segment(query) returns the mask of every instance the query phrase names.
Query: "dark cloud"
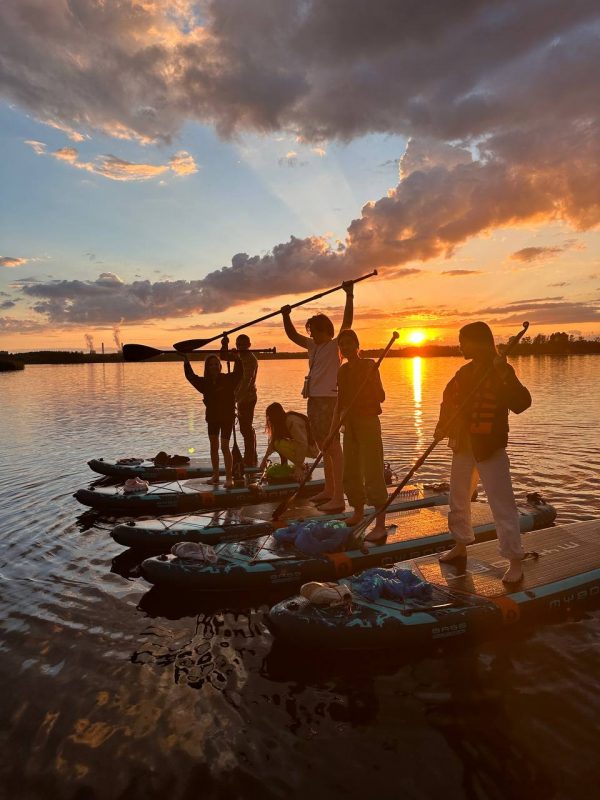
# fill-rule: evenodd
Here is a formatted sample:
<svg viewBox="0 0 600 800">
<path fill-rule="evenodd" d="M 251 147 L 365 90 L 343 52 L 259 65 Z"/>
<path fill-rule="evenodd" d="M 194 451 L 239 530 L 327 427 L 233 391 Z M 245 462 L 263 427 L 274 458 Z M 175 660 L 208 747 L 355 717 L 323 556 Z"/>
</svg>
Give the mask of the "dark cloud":
<svg viewBox="0 0 600 800">
<path fill-rule="evenodd" d="M 563 252 L 565 248 L 561 247 L 527 247 L 511 253 L 510 259 L 513 260 L 528 263 L 541 260 L 546 260 Z"/>
<path fill-rule="evenodd" d="M 47 323 L 36 320 L 28 320 L 16 319 L 9 317 L 0 317 L 0 332 L 8 334 L 17 333 L 34 333 L 46 331 L 48 327 Z"/>
<path fill-rule="evenodd" d="M 578 302 L 567 300 L 550 298 L 547 302 L 542 299 L 534 300 L 514 301 L 501 306 L 484 308 L 479 311 L 477 315 L 488 319 L 490 315 L 502 315 L 491 318 L 491 323 L 498 324 L 513 324 L 525 318 L 532 323 L 543 324 L 556 324 L 561 325 L 569 323 L 600 322 L 600 301 Z"/>
<path fill-rule="evenodd" d="M 165 329 L 173 332 L 194 330 L 203 331 L 218 331 L 225 332 L 230 330 L 238 325 L 242 324 L 242 321 L 238 320 L 239 321 L 224 321 L 208 322 L 195 325 L 188 325 L 181 327 L 170 327 Z"/>
<path fill-rule="evenodd" d="M 563 325 L 571 323 L 584 323 L 589 322 L 600 323 L 600 303 L 571 302 L 566 301 L 559 303 L 543 303 L 528 308 L 524 306 L 522 314 L 511 314 L 490 320 L 490 324 L 518 324 L 526 317 L 532 324 L 549 325 Z M 511 310 L 508 306 L 497 310 L 501 313 Z M 494 313 L 492 308 L 481 313 Z"/>
<path fill-rule="evenodd" d="M 511 301 L 506 305 L 511 306 L 527 304 L 529 305 L 539 303 L 553 301 L 560 301 L 564 299 L 562 295 L 560 296 L 551 296 L 539 298 L 532 298 L 524 299 L 516 301 Z"/>
<path fill-rule="evenodd" d="M 16 302 L 11 300 L 7 300 L 0 303 L 0 309 L 5 310 L 9 309 L 15 306 Z"/>
<path fill-rule="evenodd" d="M 0 93 L 77 139 L 96 128 L 114 136 L 169 141 L 189 118 L 212 124 L 225 136 L 244 131 L 296 133 L 302 142 L 336 138 L 342 140 L 370 133 L 397 133 L 411 138 L 400 162 L 400 183 L 384 197 L 365 205 L 341 244 L 332 248 L 324 237 L 291 238 L 260 257 L 242 253 L 200 281 L 139 281 L 114 287 L 72 281 L 27 288 L 37 311 L 55 320 L 137 320 L 217 311 L 264 297 L 312 291 L 376 268 L 396 277 L 419 274 L 413 263 L 450 255 L 469 238 L 499 227 L 559 219 L 582 231 L 600 222 L 598 193 L 600 153 L 596 77 L 599 71 L 597 4 L 589 0 L 504 0 L 500 4 L 477 0 L 403 2 L 380 0 L 376 12 L 363 0 L 305 0 L 209 0 L 203 6 L 202 30 L 192 0 L 147 0 L 143 3 L 29 0 L 4 0 L 0 7 Z M 101 162 L 98 168 L 129 175 L 131 165 Z M 53 154 L 73 164 L 80 160 L 73 146 Z M 42 143 L 31 144 L 38 153 L 48 155 Z"/>
<path fill-rule="evenodd" d="M 473 0 L 403 2 L 379 0 L 376 13 L 362 0 L 307 0 L 301 4 L 293 0 L 209 0 L 203 4 L 202 29 L 192 0 L 149 0 L 135 4 L 115 0 L 93 3 L 83 0 L 4 0 L 1 6 L 0 50 L 3 54 L 0 89 L 6 96 L 77 138 L 90 129 L 100 129 L 112 135 L 169 140 L 188 118 L 214 124 L 225 134 L 250 128 L 260 132 L 293 129 L 307 138 L 349 138 L 375 131 L 425 135 L 454 140 L 502 130 L 508 118 L 523 119 L 535 114 L 540 122 L 555 121 L 557 106 L 576 116 L 595 97 L 597 5 L 591 0 L 506 0 L 499 4 Z"/>
<path fill-rule="evenodd" d="M 440 273 L 443 275 L 460 277 L 461 276 L 474 275 L 483 274 L 483 271 L 479 270 L 459 269 L 454 269 L 452 270 L 447 270 Z"/>
<path fill-rule="evenodd" d="M 307 166 L 308 162 L 299 160 L 298 155 L 295 151 L 289 151 L 285 156 L 278 159 L 278 166 L 295 168 L 296 167 L 302 167 Z"/>
</svg>

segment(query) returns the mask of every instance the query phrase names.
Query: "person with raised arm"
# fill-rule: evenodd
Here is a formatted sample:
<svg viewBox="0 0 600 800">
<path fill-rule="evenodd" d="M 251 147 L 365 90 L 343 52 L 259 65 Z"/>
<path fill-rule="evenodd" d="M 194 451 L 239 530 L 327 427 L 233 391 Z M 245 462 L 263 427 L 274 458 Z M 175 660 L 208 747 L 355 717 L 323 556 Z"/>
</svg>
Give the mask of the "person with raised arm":
<svg viewBox="0 0 600 800">
<path fill-rule="evenodd" d="M 519 414 L 531 406 L 531 395 L 518 379 L 513 368 L 498 354 L 491 329 L 486 323 L 479 321 L 467 325 L 460 329 L 459 342 L 463 357 L 470 362 L 458 370 L 444 390 L 439 419 L 434 436 L 436 440 L 448 437 L 448 445 L 453 451 L 451 468 L 448 525 L 456 544 L 452 549 L 440 556 L 440 562 L 451 562 L 467 558 L 467 545 L 475 541 L 471 520 L 471 497 L 480 477 L 483 484 L 496 526 L 500 554 L 510 562 L 502 580 L 507 584 L 517 584 L 522 578 L 522 561 L 524 553 L 521 541 L 519 515 L 514 496 L 510 471 L 510 464 L 506 449 L 509 429 L 508 418 L 509 411 Z M 448 430 L 449 423 L 465 403 L 467 405 Z"/>
<path fill-rule="evenodd" d="M 304 382 L 302 395 L 307 401 L 307 414 L 311 429 L 318 446 L 321 451 L 330 429 L 337 398 L 337 375 L 340 363 L 337 339 L 332 321 L 325 314 L 318 314 L 308 319 L 305 326 L 309 336 L 304 336 L 297 331 L 291 320 L 291 307 L 288 305 L 281 308 L 285 333 L 291 341 L 308 351 L 309 361 L 309 370 Z M 330 514 L 345 511 L 345 504 L 343 490 L 343 457 L 339 436 L 336 435 L 324 454 L 325 485 L 323 491 L 312 498 L 323 512 Z M 346 301 L 340 332 L 350 327 L 353 320 L 353 297 L 354 283 L 349 281 L 342 284 L 346 295 Z"/>
<path fill-rule="evenodd" d="M 204 362 L 204 376 L 197 376 L 191 366 L 188 354 L 183 353 L 185 377 L 203 397 L 203 402 L 206 408 L 205 418 L 207 423 L 211 462 L 213 473 L 206 483 L 218 485 L 220 481 L 219 450 L 220 443 L 225 469 L 225 488 L 233 488 L 233 460 L 229 442 L 231 437 L 235 420 L 235 391 L 243 375 L 243 369 L 238 354 L 233 350 L 227 351 L 227 346 L 224 339 L 223 352 L 226 357 L 233 357 L 235 367 L 231 373 L 223 373 L 221 359 L 215 354 L 208 355 Z"/>
</svg>

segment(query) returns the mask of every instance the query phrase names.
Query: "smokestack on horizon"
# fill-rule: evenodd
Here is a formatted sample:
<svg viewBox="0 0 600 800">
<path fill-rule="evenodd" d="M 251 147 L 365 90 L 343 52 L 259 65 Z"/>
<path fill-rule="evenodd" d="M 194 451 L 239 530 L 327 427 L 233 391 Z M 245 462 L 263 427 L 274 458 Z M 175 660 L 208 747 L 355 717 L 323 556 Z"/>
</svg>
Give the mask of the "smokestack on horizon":
<svg viewBox="0 0 600 800">
<path fill-rule="evenodd" d="M 120 352 L 122 350 L 122 346 L 120 340 L 120 329 L 118 325 L 114 325 L 113 328 L 113 337 L 115 344 L 117 348 L 117 352 Z"/>
</svg>

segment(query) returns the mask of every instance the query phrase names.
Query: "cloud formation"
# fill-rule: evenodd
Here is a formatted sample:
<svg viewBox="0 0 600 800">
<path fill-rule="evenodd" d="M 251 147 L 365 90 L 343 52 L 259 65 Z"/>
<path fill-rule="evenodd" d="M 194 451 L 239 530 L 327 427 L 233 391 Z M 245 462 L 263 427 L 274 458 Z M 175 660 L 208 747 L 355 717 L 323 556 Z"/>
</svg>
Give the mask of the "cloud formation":
<svg viewBox="0 0 600 800">
<path fill-rule="evenodd" d="M 0 259 L 0 267 L 12 268 L 19 267 L 27 263 L 28 259 L 19 257 L 3 256 Z"/>
<path fill-rule="evenodd" d="M 0 91 L 41 118 L 69 133 L 101 130 L 113 136 L 169 140 L 189 118 L 216 125 L 221 132 L 295 130 L 304 138 L 350 138 L 372 132 L 395 132 L 457 140 L 501 130 L 509 114 L 521 119 L 531 117 L 531 97 L 536 97 L 535 114 L 540 121 L 554 120 L 557 106 L 567 107 L 571 116 L 588 109 L 594 80 L 596 4 L 591 0 L 505 0 L 499 5 L 480 0 L 459 0 L 442 6 L 435 0 L 409 4 L 380 0 L 377 13 L 367 13 L 364 0 L 307 0 L 301 6 L 292 0 L 208 0 L 202 4 L 200 20 L 195 0 L 146 0 L 142 2 L 71 0 L 4 0 L 1 7 L 0 46 L 2 57 Z"/>
<path fill-rule="evenodd" d="M 0 8 L 0 92 L 52 125 L 81 136 L 95 129 L 115 137 L 168 142 L 189 119 L 214 125 L 223 136 L 245 131 L 295 133 L 301 141 L 319 147 L 328 139 L 344 140 L 371 133 L 393 133 L 411 137 L 400 163 L 398 183 L 386 196 L 364 205 L 360 217 L 350 222 L 344 242 L 333 245 L 324 237 L 290 238 L 261 257 L 241 253 L 200 281 L 137 281 L 114 289 L 114 306 L 106 300 L 113 288 L 90 282 L 65 281 L 25 287 L 39 311 L 54 320 L 102 319 L 107 322 L 189 314 L 196 311 L 216 312 L 255 298 L 311 291 L 376 268 L 395 276 L 416 274 L 414 262 L 449 256 L 468 239 L 503 226 L 561 220 L 582 231 L 600 223 L 599 179 L 600 149 L 596 77 L 599 72 L 597 3 L 592 0 L 520 0 L 399 3 L 395 0 L 379 0 L 377 13 L 368 13 L 365 0 L 304 0 L 206 0 L 200 19 L 194 0 L 146 0 L 136 3 L 119 0 L 4 0 Z M 73 146 L 51 154 L 74 166 L 117 180 L 148 180 L 160 171 L 193 168 L 183 155 L 182 166 L 131 164 L 107 155 L 84 163 Z M 37 153 L 47 153 L 41 142 L 29 142 Z"/>
<path fill-rule="evenodd" d="M 45 143 L 28 139 L 25 144 L 29 144 L 37 155 L 49 155 L 76 168 L 116 181 L 146 181 L 160 176 L 170 171 L 179 176 L 194 174 L 198 169 L 194 157 L 185 151 L 179 151 L 170 157 L 167 164 L 158 165 L 129 162 L 112 155 L 99 155 L 92 162 L 80 160 L 78 150 L 72 146 L 67 146 L 48 153 Z"/>
<path fill-rule="evenodd" d="M 535 261 L 546 260 L 563 252 L 565 248 L 561 247 L 527 247 L 512 253 L 510 257 L 513 260 L 526 263 L 530 263 Z"/>
<path fill-rule="evenodd" d="M 455 269 L 451 270 L 442 271 L 441 274 L 453 277 L 459 277 L 471 275 L 476 275 L 483 274 L 483 271 L 479 270 L 461 269 Z"/>
</svg>

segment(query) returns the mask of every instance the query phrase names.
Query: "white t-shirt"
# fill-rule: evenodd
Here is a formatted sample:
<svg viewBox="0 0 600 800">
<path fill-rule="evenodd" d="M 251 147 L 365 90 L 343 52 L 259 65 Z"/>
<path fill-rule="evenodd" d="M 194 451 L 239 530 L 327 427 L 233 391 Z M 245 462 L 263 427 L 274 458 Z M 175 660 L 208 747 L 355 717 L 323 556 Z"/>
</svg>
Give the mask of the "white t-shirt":
<svg viewBox="0 0 600 800">
<path fill-rule="evenodd" d="M 309 364 L 310 370 L 309 397 L 337 397 L 337 375 L 341 360 L 339 355 L 337 337 L 329 341 L 318 345 L 310 338 L 308 345 Z"/>
</svg>

